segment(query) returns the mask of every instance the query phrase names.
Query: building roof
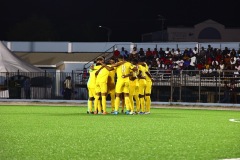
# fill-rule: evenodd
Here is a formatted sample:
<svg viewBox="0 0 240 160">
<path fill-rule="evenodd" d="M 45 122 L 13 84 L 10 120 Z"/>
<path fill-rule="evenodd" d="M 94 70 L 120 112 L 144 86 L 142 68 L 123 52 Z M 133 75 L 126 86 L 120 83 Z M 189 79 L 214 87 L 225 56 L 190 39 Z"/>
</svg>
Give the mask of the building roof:
<svg viewBox="0 0 240 160">
<path fill-rule="evenodd" d="M 51 66 L 52 65 L 56 65 L 61 62 L 63 61 L 80 62 L 88 62 L 93 60 L 97 57 L 103 54 L 101 53 L 29 53 L 17 52 L 15 54 L 25 61 L 31 64 L 39 66 L 43 65 L 47 66 L 47 65 Z"/>
</svg>

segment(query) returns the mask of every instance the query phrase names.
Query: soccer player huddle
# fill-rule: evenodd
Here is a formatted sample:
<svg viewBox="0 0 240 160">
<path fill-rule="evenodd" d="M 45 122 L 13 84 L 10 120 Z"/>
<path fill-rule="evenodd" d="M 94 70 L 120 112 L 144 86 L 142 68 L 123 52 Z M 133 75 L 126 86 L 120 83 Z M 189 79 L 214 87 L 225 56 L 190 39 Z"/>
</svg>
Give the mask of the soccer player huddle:
<svg viewBox="0 0 240 160">
<path fill-rule="evenodd" d="M 131 115 L 136 114 L 150 114 L 151 100 L 151 92 L 153 79 L 149 71 L 148 65 L 144 62 L 142 62 L 137 59 L 133 59 L 129 60 L 124 58 L 123 56 L 119 55 L 116 63 L 114 58 L 110 58 L 106 64 L 103 57 L 98 57 L 95 62 L 90 68 L 89 73 L 89 77 L 87 85 L 88 89 L 89 96 L 88 103 L 88 109 L 87 113 L 92 114 L 108 114 L 106 110 L 106 100 L 108 95 L 110 95 L 111 101 L 111 107 L 112 111 L 111 113 L 116 115 L 119 114 L 119 108 L 121 99 L 124 106 L 125 106 L 126 110 L 125 114 Z"/>
</svg>

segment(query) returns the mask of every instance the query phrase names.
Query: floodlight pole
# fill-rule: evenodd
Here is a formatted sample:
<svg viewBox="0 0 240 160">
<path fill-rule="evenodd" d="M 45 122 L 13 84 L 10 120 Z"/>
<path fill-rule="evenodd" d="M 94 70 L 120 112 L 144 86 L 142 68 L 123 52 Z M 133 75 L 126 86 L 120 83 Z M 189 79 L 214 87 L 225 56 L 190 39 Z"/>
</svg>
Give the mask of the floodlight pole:
<svg viewBox="0 0 240 160">
<path fill-rule="evenodd" d="M 107 33 L 107 37 L 108 39 L 107 38 L 108 42 L 110 42 L 110 38 L 112 31 L 109 27 L 101 26 L 100 24 L 99 28 L 103 28 L 107 30 L 108 31 Z"/>
</svg>

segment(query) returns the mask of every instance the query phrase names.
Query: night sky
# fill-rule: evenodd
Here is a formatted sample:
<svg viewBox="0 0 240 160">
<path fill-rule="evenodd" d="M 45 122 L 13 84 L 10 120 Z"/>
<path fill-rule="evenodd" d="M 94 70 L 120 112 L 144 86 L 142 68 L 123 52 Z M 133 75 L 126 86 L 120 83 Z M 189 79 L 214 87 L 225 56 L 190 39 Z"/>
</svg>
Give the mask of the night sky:
<svg viewBox="0 0 240 160">
<path fill-rule="evenodd" d="M 110 39 L 111 41 L 122 42 L 120 41 L 131 42 L 137 42 L 141 41 L 141 34 L 161 30 L 161 21 L 158 20 L 158 15 L 162 15 L 166 19 L 164 23 L 164 29 L 168 26 L 182 26 L 191 27 L 196 24 L 209 19 L 216 21 L 224 25 L 228 28 L 240 28 L 240 12 L 238 2 L 237 0 L 230 0 L 223 2 L 212 0 L 203 0 L 199 1 L 193 0 L 168 0 L 164 1 L 158 0 L 149 0 L 145 1 L 135 0 L 121 0 L 117 1 L 111 0 L 77 0 L 6 0 L 1 3 L 0 15 L 1 19 L 0 30 L 0 40 L 11 41 L 61 41 L 84 42 L 98 42 L 107 41 L 107 30 L 97 26 L 101 25 L 110 28 L 112 32 Z"/>
</svg>

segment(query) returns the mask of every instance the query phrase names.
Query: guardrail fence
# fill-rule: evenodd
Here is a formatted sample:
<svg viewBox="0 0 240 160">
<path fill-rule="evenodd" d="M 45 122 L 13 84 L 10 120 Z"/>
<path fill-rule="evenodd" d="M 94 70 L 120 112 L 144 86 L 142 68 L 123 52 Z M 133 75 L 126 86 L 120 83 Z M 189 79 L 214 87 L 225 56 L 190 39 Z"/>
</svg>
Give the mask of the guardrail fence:
<svg viewBox="0 0 240 160">
<path fill-rule="evenodd" d="M 201 71 L 181 70 L 169 70 L 151 69 L 151 73 L 154 79 L 151 97 L 152 101 L 170 102 L 186 102 L 219 103 L 236 103 L 240 102 L 239 87 L 240 89 L 240 80 L 239 73 L 233 70 L 205 72 Z M 24 81 L 29 77 L 31 81 L 31 96 L 30 94 L 31 99 L 63 99 L 63 82 L 67 76 L 71 76 L 73 87 L 72 99 L 77 100 L 87 100 L 88 96 L 87 87 L 88 75 L 87 71 L 83 71 L 79 72 L 45 72 L 37 73 L 15 72 L 0 73 L 0 98 L 15 99 L 22 99 L 26 98 L 24 90 Z"/>
</svg>

